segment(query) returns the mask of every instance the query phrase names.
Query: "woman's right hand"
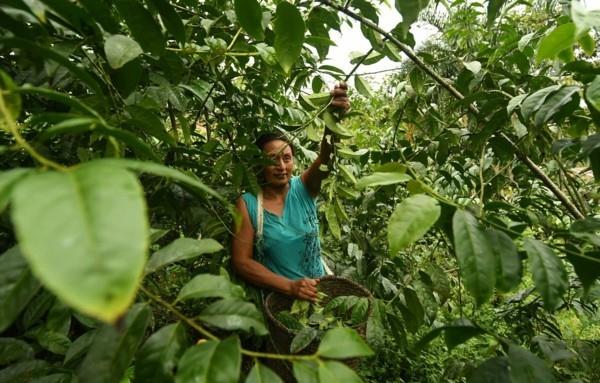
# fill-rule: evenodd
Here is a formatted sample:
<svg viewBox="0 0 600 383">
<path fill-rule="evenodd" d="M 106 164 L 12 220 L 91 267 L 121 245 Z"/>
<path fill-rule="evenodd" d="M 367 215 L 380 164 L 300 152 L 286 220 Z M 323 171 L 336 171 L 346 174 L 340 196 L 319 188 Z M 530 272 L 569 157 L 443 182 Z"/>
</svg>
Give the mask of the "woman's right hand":
<svg viewBox="0 0 600 383">
<path fill-rule="evenodd" d="M 299 299 L 307 300 L 315 302 L 318 300 L 318 292 L 317 287 L 319 280 L 315 279 L 304 278 L 302 279 L 291 281 L 290 291 L 291 295 Z"/>
</svg>

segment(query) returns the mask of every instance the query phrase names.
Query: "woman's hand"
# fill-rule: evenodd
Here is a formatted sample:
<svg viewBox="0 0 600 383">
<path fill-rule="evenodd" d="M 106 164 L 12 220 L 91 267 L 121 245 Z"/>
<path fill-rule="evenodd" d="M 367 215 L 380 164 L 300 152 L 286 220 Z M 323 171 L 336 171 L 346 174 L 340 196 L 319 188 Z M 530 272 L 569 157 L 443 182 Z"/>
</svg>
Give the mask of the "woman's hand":
<svg viewBox="0 0 600 383">
<path fill-rule="evenodd" d="M 333 97 L 331 104 L 331 106 L 339 110 L 339 112 L 344 113 L 350 108 L 350 103 L 347 94 L 347 84 L 342 81 L 335 85 L 333 90 L 330 92 Z"/>
<path fill-rule="evenodd" d="M 319 280 L 317 279 L 311 279 L 306 278 L 298 280 L 291 281 L 290 291 L 290 295 L 291 295 L 299 299 L 307 300 L 315 302 L 318 300 L 318 294 L 317 287 Z"/>
</svg>

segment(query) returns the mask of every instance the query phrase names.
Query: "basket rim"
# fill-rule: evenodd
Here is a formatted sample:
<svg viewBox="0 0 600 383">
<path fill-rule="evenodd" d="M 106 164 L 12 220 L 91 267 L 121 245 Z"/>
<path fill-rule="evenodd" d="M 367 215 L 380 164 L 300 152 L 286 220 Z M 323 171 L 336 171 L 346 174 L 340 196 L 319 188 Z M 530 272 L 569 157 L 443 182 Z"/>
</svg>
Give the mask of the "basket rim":
<svg viewBox="0 0 600 383">
<path fill-rule="evenodd" d="M 361 327 L 367 322 L 372 310 L 372 304 L 373 296 L 370 291 L 363 286 L 347 278 L 333 275 L 328 275 L 317 279 L 321 281 L 326 280 L 338 280 L 349 284 L 365 293 L 365 297 L 369 299 L 369 305 L 366 319 L 362 322 L 348 327 L 354 329 Z M 284 325 L 274 316 L 269 308 L 269 303 L 276 295 L 281 295 L 292 298 L 294 298 L 278 292 L 272 291 L 266 296 L 263 302 L 263 309 L 270 323 L 276 326 L 280 330 L 289 335 L 296 335 L 300 331 L 289 329 Z"/>
</svg>

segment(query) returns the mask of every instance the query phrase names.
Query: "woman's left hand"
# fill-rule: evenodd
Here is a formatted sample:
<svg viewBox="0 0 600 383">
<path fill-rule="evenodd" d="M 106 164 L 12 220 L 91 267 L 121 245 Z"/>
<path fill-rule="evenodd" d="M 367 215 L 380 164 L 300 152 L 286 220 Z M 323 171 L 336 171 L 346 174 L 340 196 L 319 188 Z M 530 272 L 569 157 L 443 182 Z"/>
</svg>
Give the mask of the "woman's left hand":
<svg viewBox="0 0 600 383">
<path fill-rule="evenodd" d="M 347 84 L 342 81 L 335 85 L 333 90 L 330 92 L 333 98 L 330 105 L 338 110 L 339 112 L 344 113 L 350 108 L 350 104 L 349 99 L 347 93 Z"/>
</svg>

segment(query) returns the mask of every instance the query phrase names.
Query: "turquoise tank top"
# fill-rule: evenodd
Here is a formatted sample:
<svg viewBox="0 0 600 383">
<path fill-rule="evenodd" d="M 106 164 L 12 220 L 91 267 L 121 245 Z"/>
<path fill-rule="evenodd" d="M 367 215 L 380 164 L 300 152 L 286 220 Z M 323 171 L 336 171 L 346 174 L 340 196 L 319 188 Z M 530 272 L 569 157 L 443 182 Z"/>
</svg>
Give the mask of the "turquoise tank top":
<svg viewBox="0 0 600 383">
<path fill-rule="evenodd" d="M 263 220 L 263 233 L 262 244 L 256 244 L 254 254 L 256 260 L 275 273 L 294 280 L 306 277 L 315 278 L 325 275 L 320 255 L 319 228 L 316 203 L 302 182 L 300 177 L 296 176 L 290 179 L 290 187 L 286 196 L 281 217 L 264 209 Z M 246 205 L 255 234 L 257 230 L 257 197 L 249 193 L 244 193 L 242 197 Z"/>
</svg>

